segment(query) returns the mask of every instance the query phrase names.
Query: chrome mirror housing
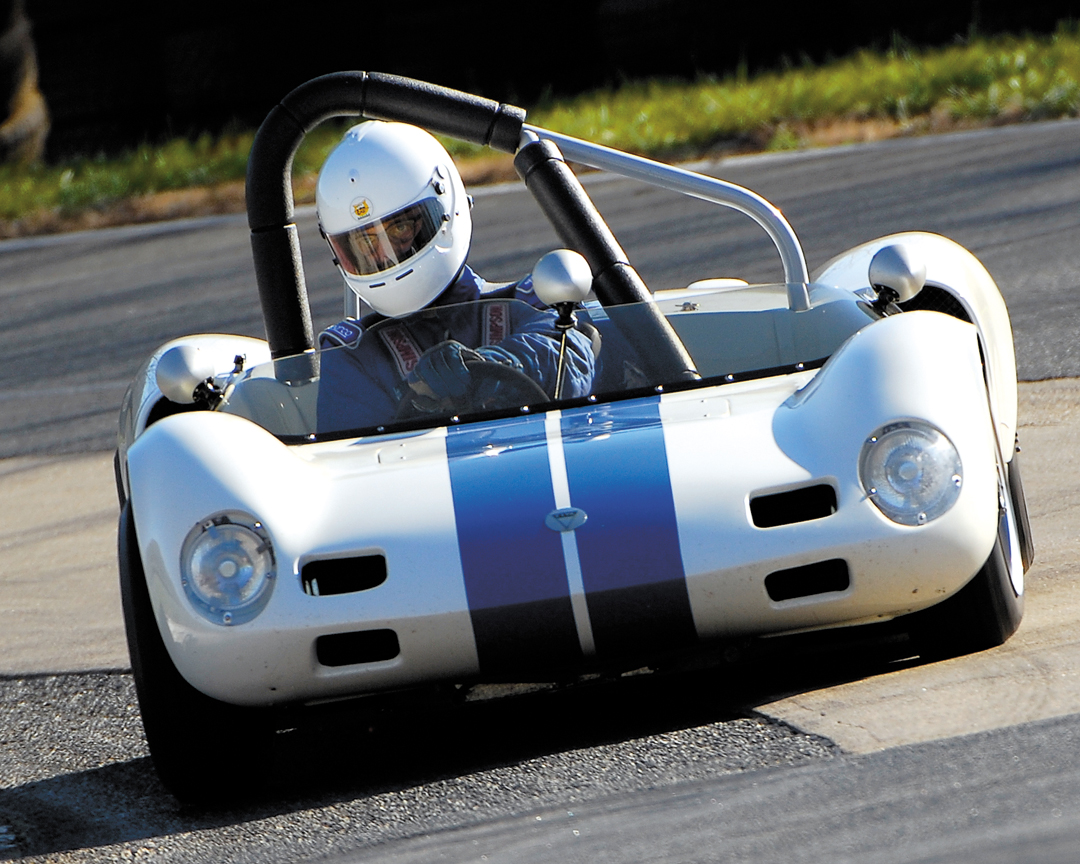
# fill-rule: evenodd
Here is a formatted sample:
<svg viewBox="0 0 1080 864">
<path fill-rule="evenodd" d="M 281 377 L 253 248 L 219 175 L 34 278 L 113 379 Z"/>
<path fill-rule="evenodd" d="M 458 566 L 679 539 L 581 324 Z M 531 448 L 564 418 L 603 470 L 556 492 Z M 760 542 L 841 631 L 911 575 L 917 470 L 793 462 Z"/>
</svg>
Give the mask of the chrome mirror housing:
<svg viewBox="0 0 1080 864">
<path fill-rule="evenodd" d="M 926 269 L 924 264 L 920 261 L 903 245 L 890 245 L 879 249 L 870 262 L 869 271 L 869 281 L 883 303 L 893 302 L 902 303 L 915 297 L 923 287 L 926 279 Z"/>
<path fill-rule="evenodd" d="M 536 295 L 544 304 L 553 307 L 566 303 L 576 304 L 584 301 L 591 291 L 593 278 L 590 267 L 583 256 L 576 252 L 568 249 L 559 249 L 546 254 L 537 262 L 532 272 L 533 284 Z"/>
<path fill-rule="evenodd" d="M 215 370 L 211 358 L 197 347 L 190 345 L 177 345 L 164 352 L 157 362 L 155 373 L 157 385 L 163 395 L 171 401 L 181 404 L 193 404 L 196 400 L 196 390 L 215 374 Z"/>
</svg>

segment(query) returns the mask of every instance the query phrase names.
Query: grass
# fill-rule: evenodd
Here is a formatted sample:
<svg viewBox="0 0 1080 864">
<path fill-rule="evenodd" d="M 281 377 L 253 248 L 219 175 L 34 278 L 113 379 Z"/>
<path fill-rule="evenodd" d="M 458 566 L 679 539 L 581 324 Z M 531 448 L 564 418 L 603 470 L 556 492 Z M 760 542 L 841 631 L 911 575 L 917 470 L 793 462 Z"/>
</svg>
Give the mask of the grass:
<svg viewBox="0 0 1080 864">
<path fill-rule="evenodd" d="M 865 51 L 822 66 L 805 66 L 755 77 L 700 81 L 692 85 L 654 81 L 622 87 L 619 91 L 594 93 L 532 112 L 530 118 L 537 124 L 614 147 L 650 155 L 707 150 L 727 140 L 764 139 L 765 148 L 784 149 L 804 144 L 798 131 L 845 120 L 889 121 L 901 126 L 922 122 L 952 123 L 1039 119 L 1080 114 L 1080 28 L 1061 27 L 1053 37 L 1007 37 L 927 51 L 901 50 L 882 55 Z"/>
<path fill-rule="evenodd" d="M 625 150 L 661 158 L 687 158 L 718 150 L 787 149 L 859 137 L 872 127 L 876 137 L 963 126 L 1080 115 L 1080 26 L 1062 25 L 1053 36 L 978 39 L 939 50 L 896 49 L 884 54 L 863 51 L 820 66 L 804 65 L 748 78 L 745 74 L 690 83 L 658 80 L 632 83 L 534 107 L 528 114 L 531 123 Z M 147 198 L 179 190 L 205 190 L 179 206 L 207 210 L 234 210 L 242 206 L 242 181 L 254 132 L 246 130 L 139 148 L 119 158 L 79 158 L 56 165 L 0 166 L 0 236 L 100 224 L 99 214 L 109 223 L 167 217 L 174 212 L 145 203 Z M 293 165 L 298 200 L 310 200 L 315 171 L 341 136 L 343 124 L 326 124 L 308 136 Z M 491 152 L 457 142 L 445 142 L 465 172 Z"/>
</svg>

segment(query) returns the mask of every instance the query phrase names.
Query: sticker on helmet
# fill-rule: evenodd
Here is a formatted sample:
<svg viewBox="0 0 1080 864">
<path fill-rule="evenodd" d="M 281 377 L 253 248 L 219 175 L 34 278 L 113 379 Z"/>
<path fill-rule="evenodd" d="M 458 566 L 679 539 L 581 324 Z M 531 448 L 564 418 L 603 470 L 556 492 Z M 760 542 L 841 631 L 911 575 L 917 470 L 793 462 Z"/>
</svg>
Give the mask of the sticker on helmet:
<svg viewBox="0 0 1080 864">
<path fill-rule="evenodd" d="M 360 219 L 367 218 L 371 212 L 371 206 L 369 201 L 363 197 L 352 202 L 352 210 L 355 218 Z"/>
</svg>

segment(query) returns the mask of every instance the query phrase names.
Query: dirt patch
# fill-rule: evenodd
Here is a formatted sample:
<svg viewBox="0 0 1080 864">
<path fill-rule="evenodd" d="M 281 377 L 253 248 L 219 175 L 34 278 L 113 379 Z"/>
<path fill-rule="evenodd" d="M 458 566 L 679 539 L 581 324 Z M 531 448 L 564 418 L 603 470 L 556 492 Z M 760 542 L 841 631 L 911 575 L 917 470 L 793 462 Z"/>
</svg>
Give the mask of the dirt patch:
<svg viewBox="0 0 1080 864">
<path fill-rule="evenodd" d="M 200 187 L 164 192 L 127 199 L 72 214 L 55 209 L 37 211 L 17 220 L 0 221 L 0 238 L 5 239 L 171 220 L 180 218 L 245 212 L 245 185 L 243 181 L 233 181 L 209 187 Z M 463 163 L 460 167 L 466 186 L 477 186 L 516 179 L 511 156 L 498 154 Z M 294 198 L 297 205 L 314 203 L 317 174 L 310 174 L 294 179 Z"/>
<path fill-rule="evenodd" d="M 199 187 L 158 193 L 119 201 L 73 214 L 65 213 L 58 209 L 36 211 L 20 219 L 0 223 L 0 238 L 9 238 L 68 232 L 176 219 L 184 217 L 243 212 L 245 207 L 244 184 L 241 180 L 209 187 Z"/>
<path fill-rule="evenodd" d="M 945 111 L 934 111 L 929 114 L 905 120 L 890 118 L 835 118 L 811 124 L 794 124 L 790 128 L 798 137 L 803 146 L 832 146 L 850 143 L 864 143 L 892 138 L 934 134 L 1014 124 L 1028 119 L 1021 112 L 1003 113 L 992 119 L 955 118 Z"/>
</svg>

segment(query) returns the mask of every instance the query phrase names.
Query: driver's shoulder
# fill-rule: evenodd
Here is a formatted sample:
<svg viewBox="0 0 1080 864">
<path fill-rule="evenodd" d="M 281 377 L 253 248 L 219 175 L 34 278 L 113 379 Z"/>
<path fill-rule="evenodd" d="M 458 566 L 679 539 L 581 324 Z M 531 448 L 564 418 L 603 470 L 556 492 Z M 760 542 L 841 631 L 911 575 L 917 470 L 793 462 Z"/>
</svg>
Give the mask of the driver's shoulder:
<svg viewBox="0 0 1080 864">
<path fill-rule="evenodd" d="M 519 301 L 537 309 L 546 310 L 548 307 L 538 299 L 533 288 L 532 277 L 530 273 L 521 279 L 514 282 L 486 283 L 482 288 L 479 299 L 486 300 L 502 299 Z"/>
<path fill-rule="evenodd" d="M 365 329 L 362 324 L 354 319 L 344 319 L 324 329 L 319 336 L 319 344 L 321 349 L 339 347 L 356 348 L 359 344 Z"/>
</svg>

